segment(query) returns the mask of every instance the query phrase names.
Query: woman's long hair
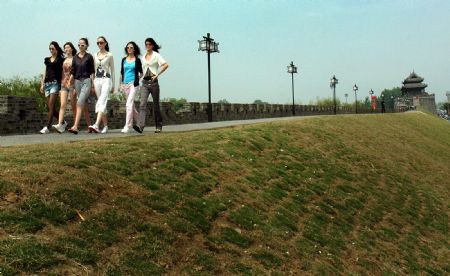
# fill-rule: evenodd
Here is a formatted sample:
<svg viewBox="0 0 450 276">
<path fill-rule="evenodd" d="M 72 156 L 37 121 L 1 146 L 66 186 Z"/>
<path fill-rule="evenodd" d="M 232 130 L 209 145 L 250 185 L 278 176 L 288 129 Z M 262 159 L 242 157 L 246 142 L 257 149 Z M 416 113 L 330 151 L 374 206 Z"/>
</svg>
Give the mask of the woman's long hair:
<svg viewBox="0 0 450 276">
<path fill-rule="evenodd" d="M 85 48 L 86 52 L 89 46 L 89 43 L 87 38 L 83 37 L 84 38 L 80 38 L 79 40 L 83 40 L 86 44 L 86 48 L 85 46 L 86 50 Z"/>
<path fill-rule="evenodd" d="M 161 46 L 157 44 L 155 40 L 152 38 L 147 38 L 145 41 L 145 43 L 149 42 L 150 43 L 153 45 L 153 51 L 158 52 L 159 54 L 159 49 L 161 49 Z"/>
<path fill-rule="evenodd" d="M 109 44 L 105 37 L 103 36 L 99 36 L 98 39 L 103 39 L 105 43 L 105 50 L 109 52 Z"/>
<path fill-rule="evenodd" d="M 59 57 L 63 58 L 64 57 L 64 53 L 60 46 L 59 45 L 56 41 L 53 41 L 49 44 L 53 46 L 54 46 L 57 51 L 57 55 L 56 55 L 59 59 Z"/>
<path fill-rule="evenodd" d="M 64 49 L 68 44 L 70 48 L 71 46 L 72 52 L 72 56 L 75 56 L 77 52 L 76 48 L 74 46 L 71 42 L 66 42 L 64 45 Z"/>
<path fill-rule="evenodd" d="M 133 45 L 134 51 L 134 55 L 137 56 L 135 57 L 140 56 L 140 49 L 137 44 L 133 41 L 131 41 L 127 43 L 124 49 L 126 55 L 128 56 L 127 46 L 130 44 Z"/>
</svg>

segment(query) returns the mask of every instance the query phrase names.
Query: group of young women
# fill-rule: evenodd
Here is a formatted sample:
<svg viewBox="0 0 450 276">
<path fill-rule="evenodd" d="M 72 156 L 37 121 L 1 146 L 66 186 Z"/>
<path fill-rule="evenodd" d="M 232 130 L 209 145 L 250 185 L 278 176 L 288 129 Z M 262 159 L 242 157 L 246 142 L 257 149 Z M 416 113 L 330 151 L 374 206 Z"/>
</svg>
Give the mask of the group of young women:
<svg viewBox="0 0 450 276">
<path fill-rule="evenodd" d="M 81 38 L 78 44 L 79 52 L 70 41 L 65 43 L 62 50 L 57 42 L 52 41 L 49 46 L 51 56 L 44 59 L 45 69 L 41 84 L 41 93 L 45 93 L 48 104 L 48 116 L 47 125 L 41 129 L 39 133 L 48 134 L 52 128 L 61 133 L 65 132 L 67 125 L 64 116 L 69 95 L 71 101 L 74 118 L 73 126 L 67 130 L 74 134 L 78 134 L 81 117 L 83 112 L 89 132 L 100 133 L 108 133 L 108 122 L 106 112 L 109 95 L 114 92 L 115 72 L 113 55 L 109 51 L 109 44 L 105 37 L 101 36 L 96 40 L 99 50 L 96 54 L 92 55 L 87 52 L 89 43 L 87 38 Z M 159 53 L 160 47 L 153 38 L 146 38 L 145 43 L 146 52 L 141 61 L 140 54 L 140 49 L 134 41 L 128 42 L 125 48 L 125 57 L 121 60 L 120 79 L 120 91 L 124 91 L 126 95 L 126 121 L 121 133 L 128 133 L 133 129 L 141 134 L 145 126 L 146 111 L 148 98 L 151 93 L 153 99 L 155 124 L 157 133 L 162 132 L 162 119 L 159 106 L 160 92 L 158 78 L 169 66 Z M 86 104 L 90 95 L 95 95 L 97 99 L 95 110 L 97 115 L 95 123 L 91 125 L 90 115 Z M 135 96 L 139 90 L 141 91 L 139 113 L 135 107 Z M 60 96 L 60 110 L 56 110 L 55 105 L 58 95 Z M 52 125 L 53 117 L 58 120 L 58 124 Z M 102 123 L 103 129 L 99 130 Z"/>
</svg>

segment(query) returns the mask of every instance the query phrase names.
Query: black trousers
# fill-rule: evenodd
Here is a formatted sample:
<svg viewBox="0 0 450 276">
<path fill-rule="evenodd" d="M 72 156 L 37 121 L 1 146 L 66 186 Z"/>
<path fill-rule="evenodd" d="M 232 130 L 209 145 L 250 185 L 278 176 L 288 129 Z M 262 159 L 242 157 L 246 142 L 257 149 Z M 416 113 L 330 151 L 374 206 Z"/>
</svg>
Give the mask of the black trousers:
<svg viewBox="0 0 450 276">
<path fill-rule="evenodd" d="M 149 95 L 151 94 L 153 101 L 153 113 L 155 120 L 155 125 L 158 129 L 162 127 L 162 118 L 160 108 L 160 90 L 158 81 L 151 81 L 143 80 L 143 84 L 141 88 L 140 104 L 139 109 L 139 127 L 145 127 L 145 123 L 147 107 L 147 103 Z"/>
</svg>

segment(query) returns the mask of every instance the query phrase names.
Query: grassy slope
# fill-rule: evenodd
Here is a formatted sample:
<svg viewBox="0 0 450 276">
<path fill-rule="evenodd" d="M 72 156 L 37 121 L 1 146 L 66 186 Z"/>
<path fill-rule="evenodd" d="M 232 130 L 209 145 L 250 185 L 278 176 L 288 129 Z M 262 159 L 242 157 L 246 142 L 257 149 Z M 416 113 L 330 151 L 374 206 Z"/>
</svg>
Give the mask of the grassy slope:
<svg viewBox="0 0 450 276">
<path fill-rule="evenodd" d="M 449 258 L 450 124 L 421 113 L 410 114 L 343 116 L 312 119 L 302 121 L 270 123 L 216 130 L 50 145 L 25 146 L 0 149 L 0 260 L 2 275 L 15 272 L 68 273 L 81 274 L 87 272 L 112 275 L 131 274 L 249 274 L 271 273 L 275 275 L 305 271 L 311 273 L 390 273 L 405 274 L 426 272 L 437 275 L 450 273 Z M 76 210 L 86 219 L 82 222 Z"/>
</svg>

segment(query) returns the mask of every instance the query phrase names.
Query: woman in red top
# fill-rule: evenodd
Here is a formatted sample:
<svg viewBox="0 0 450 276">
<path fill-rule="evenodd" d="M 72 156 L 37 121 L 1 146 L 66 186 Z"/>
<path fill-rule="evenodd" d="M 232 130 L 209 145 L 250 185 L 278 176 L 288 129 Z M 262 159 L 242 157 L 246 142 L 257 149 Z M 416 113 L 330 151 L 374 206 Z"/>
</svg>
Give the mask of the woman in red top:
<svg viewBox="0 0 450 276">
<path fill-rule="evenodd" d="M 74 85 L 74 80 L 71 76 L 71 72 L 73 59 L 73 56 L 76 55 L 77 51 L 73 44 L 70 42 L 64 43 L 64 50 L 66 54 L 66 57 L 63 64 L 63 71 L 61 84 L 60 99 L 59 122 L 55 125 L 53 127 L 57 132 L 62 133 L 66 130 L 67 124 L 68 123 L 64 120 L 64 116 L 66 109 L 68 97 L 70 96 L 71 100 L 72 113 L 75 120 L 77 108 L 77 96 Z M 83 109 L 84 116 L 87 123 L 89 125 L 91 121 L 89 111 L 86 104 Z"/>
<path fill-rule="evenodd" d="M 70 76 L 72 65 L 72 61 L 73 57 L 77 52 L 74 46 L 71 42 L 64 43 L 64 50 L 66 54 L 66 57 L 63 63 L 63 71 L 61 83 L 60 100 L 59 120 L 58 124 L 52 126 L 58 131 L 56 132 L 63 133 L 67 127 L 67 123 L 64 119 L 64 115 L 66 108 L 68 97 L 69 95 L 73 95 L 74 87 L 74 80 L 70 78 Z M 71 100 L 71 104 L 74 115 L 76 110 L 76 101 Z"/>
</svg>

